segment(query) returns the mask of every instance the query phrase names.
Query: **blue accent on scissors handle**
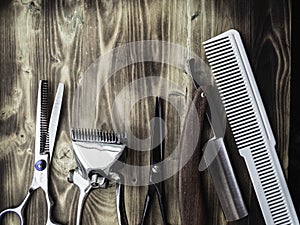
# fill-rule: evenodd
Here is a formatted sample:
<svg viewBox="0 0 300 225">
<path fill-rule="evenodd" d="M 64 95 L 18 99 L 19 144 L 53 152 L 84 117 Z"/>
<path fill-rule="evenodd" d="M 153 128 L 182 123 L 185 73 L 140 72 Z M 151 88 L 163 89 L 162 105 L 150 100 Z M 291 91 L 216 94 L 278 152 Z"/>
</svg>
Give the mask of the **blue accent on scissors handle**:
<svg viewBox="0 0 300 225">
<path fill-rule="evenodd" d="M 46 168 L 47 164 L 45 160 L 40 160 L 36 162 L 35 165 L 35 169 L 39 171 L 42 171 Z"/>
</svg>

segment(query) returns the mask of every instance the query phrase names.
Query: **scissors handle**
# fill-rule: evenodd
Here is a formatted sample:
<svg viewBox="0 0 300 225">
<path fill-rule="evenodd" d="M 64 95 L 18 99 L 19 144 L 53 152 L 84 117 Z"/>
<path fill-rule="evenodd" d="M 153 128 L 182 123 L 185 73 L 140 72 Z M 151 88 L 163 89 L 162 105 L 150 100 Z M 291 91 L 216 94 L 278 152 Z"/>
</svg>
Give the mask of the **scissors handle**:
<svg viewBox="0 0 300 225">
<path fill-rule="evenodd" d="M 34 189 L 30 188 L 24 199 L 19 205 L 19 206 L 12 208 L 8 208 L 4 210 L 0 213 L 0 221 L 1 221 L 4 214 L 8 213 L 12 213 L 17 214 L 17 217 L 18 215 L 20 221 L 20 225 L 23 225 L 24 223 L 23 210 L 27 202 L 28 201 L 33 190 Z"/>
<path fill-rule="evenodd" d="M 53 206 L 52 202 L 48 193 L 48 189 L 46 192 L 44 189 L 45 193 L 45 197 L 47 205 L 47 217 L 46 224 L 44 225 L 60 225 L 57 223 L 52 222 L 51 214 L 52 210 L 52 206 Z"/>
<path fill-rule="evenodd" d="M 146 196 L 144 208 L 141 221 L 140 225 L 144 225 L 148 216 L 150 209 L 151 203 L 152 203 L 155 191 L 155 188 L 153 184 L 150 184 L 148 187 L 148 189 L 147 196 Z"/>
<path fill-rule="evenodd" d="M 156 192 L 157 196 L 159 205 L 161 213 L 163 225 L 169 225 L 167 221 L 167 216 L 165 204 L 164 194 L 163 187 L 162 183 L 156 183 L 158 184 L 153 183 L 155 184 L 151 184 L 148 186 L 148 190 L 145 202 L 144 209 L 141 222 L 140 225 L 142 225 L 146 224 L 146 219 L 149 217 L 150 207 L 154 199 L 154 195 Z"/>
<path fill-rule="evenodd" d="M 19 206 L 13 208 L 9 208 L 4 210 L 0 213 L 0 222 L 3 218 L 2 217 L 7 213 L 13 213 L 17 215 L 19 217 L 20 225 L 23 225 L 25 219 L 23 215 L 23 209 L 25 208 L 26 204 L 28 201 L 32 192 L 36 189 L 32 188 L 30 188 L 27 194 L 22 202 Z M 58 225 L 57 223 L 53 223 L 50 216 L 51 208 L 52 205 L 48 195 L 46 193 L 47 211 L 47 218 L 46 225 Z"/>
</svg>

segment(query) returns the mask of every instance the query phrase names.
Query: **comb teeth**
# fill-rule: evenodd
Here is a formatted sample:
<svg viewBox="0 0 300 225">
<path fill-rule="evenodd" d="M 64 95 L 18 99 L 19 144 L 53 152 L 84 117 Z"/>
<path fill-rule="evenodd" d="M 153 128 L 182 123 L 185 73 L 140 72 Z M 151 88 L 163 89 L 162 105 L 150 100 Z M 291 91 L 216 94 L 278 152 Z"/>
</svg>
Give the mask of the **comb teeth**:
<svg viewBox="0 0 300 225">
<path fill-rule="evenodd" d="M 112 131 L 110 131 L 110 132 L 97 129 L 79 128 L 72 128 L 71 131 L 71 136 L 73 141 L 95 142 L 107 143 L 112 144 L 121 144 L 125 139 L 125 135 Z"/>
<path fill-rule="evenodd" d="M 275 141 L 254 79 L 250 65 L 238 33 L 237 31 L 231 30 L 222 34 L 203 43 L 208 61 L 215 79 L 226 113 L 237 147 L 241 154 L 245 159 L 252 182 L 259 200 L 264 217 L 267 224 L 277 225 L 288 224 L 299 224 L 287 187 L 278 158 L 275 151 Z"/>
<path fill-rule="evenodd" d="M 246 79 L 245 78 L 245 69 L 241 60 L 238 56 L 238 51 L 234 51 L 238 48 L 231 42 L 230 36 L 226 36 L 214 41 L 204 44 L 205 51 L 220 94 L 232 132 L 235 138 L 238 149 L 242 149 L 249 146 L 254 151 L 257 149 L 261 149 L 261 147 L 265 147 L 266 138 L 263 134 L 263 129 L 260 123 L 260 119 L 256 113 L 260 111 L 255 106 L 254 98 L 253 98 Z"/>
<path fill-rule="evenodd" d="M 41 93 L 41 101 L 40 128 L 40 151 L 42 152 L 47 151 L 48 147 L 49 149 L 48 132 L 48 81 L 44 80 L 42 80 L 40 81 L 41 89 L 40 87 Z"/>
</svg>

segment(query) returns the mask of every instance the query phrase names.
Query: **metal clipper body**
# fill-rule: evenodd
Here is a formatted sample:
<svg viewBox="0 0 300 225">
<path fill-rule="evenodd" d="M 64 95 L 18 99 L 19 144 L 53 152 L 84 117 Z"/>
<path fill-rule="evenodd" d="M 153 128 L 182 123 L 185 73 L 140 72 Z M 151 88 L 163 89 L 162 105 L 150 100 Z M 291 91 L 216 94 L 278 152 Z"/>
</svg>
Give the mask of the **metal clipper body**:
<svg viewBox="0 0 300 225">
<path fill-rule="evenodd" d="M 126 139 L 125 135 L 114 132 L 101 131 L 97 129 L 80 129 L 74 128 L 71 130 L 72 144 L 78 166 L 76 169 L 69 172 L 68 181 L 78 186 L 80 192 L 77 209 L 76 225 L 80 225 L 82 210 L 86 198 L 88 195 L 90 190 L 94 188 L 106 188 L 108 184 L 107 176 L 114 177 L 117 181 L 116 199 L 118 220 L 119 220 L 119 224 L 127 224 L 127 219 L 124 207 L 124 203 L 122 198 L 124 190 L 123 185 L 119 183 L 122 179 L 121 175 L 111 171 L 111 167 L 119 158 L 122 154 L 126 146 L 124 143 Z"/>
</svg>

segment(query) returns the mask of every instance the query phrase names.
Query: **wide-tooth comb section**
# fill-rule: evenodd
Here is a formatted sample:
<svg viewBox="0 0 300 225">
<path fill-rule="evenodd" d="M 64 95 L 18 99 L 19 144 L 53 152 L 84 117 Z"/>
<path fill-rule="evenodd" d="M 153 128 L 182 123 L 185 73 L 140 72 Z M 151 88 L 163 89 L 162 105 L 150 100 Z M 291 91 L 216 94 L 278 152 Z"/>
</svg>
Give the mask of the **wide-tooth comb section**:
<svg viewBox="0 0 300 225">
<path fill-rule="evenodd" d="M 72 128 L 71 131 L 71 136 L 73 141 L 78 141 L 93 142 L 97 142 L 115 144 L 121 144 L 125 139 L 125 135 L 112 131 L 105 131 L 97 129 L 79 128 Z"/>
<path fill-rule="evenodd" d="M 285 224 L 299 224 L 287 187 L 281 167 L 275 151 L 275 141 L 261 100 L 259 94 L 251 68 L 241 41 L 238 32 L 231 30 L 222 34 L 203 43 L 208 61 L 209 63 L 226 112 L 227 118 L 240 154 L 244 157 L 249 171 L 252 182 L 259 200 L 266 223 L 278 225 Z"/>
<path fill-rule="evenodd" d="M 41 93 L 41 102 L 40 121 L 40 148 L 41 152 L 47 151 L 48 147 L 49 147 L 48 140 L 48 81 L 44 80 L 42 80 L 40 81 L 41 89 L 40 87 Z"/>
</svg>

